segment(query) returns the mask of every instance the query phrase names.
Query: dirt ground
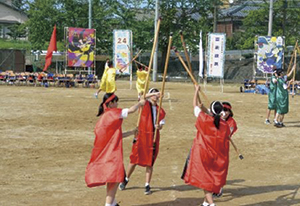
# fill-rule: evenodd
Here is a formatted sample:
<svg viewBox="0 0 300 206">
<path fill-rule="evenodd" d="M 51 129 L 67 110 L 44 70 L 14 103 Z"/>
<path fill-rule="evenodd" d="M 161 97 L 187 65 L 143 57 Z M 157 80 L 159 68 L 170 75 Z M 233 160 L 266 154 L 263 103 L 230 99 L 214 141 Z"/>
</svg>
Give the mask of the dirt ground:
<svg viewBox="0 0 300 206">
<path fill-rule="evenodd" d="M 96 114 L 101 98 L 95 99 L 93 95 L 96 89 L 76 88 L 53 88 L 0 85 L 0 156 L 0 205 L 6 206 L 25 205 L 79 205 L 104 205 L 105 199 L 105 187 L 87 188 L 84 180 L 85 170 L 90 157 L 94 139 L 93 129 L 97 120 Z M 250 206 L 271 206 L 278 205 L 283 206 L 300 205 L 300 114 L 299 105 L 300 95 L 290 99 L 290 112 L 286 115 L 285 128 L 276 128 L 271 125 L 264 125 L 267 105 L 267 95 L 239 93 L 239 85 L 231 85 L 227 84 L 222 94 L 219 85 L 206 85 L 206 94 L 210 100 L 231 101 L 233 108 L 234 116 L 238 125 L 238 131 L 233 137 L 236 145 L 244 156 L 245 160 L 239 160 L 235 151 L 231 145 L 229 172 L 223 196 L 215 200 L 218 206 L 233 206 L 237 205 Z M 196 133 L 192 104 L 193 92 L 193 87 L 191 83 L 171 83 L 166 84 L 165 98 L 163 105 L 167 113 L 166 124 L 161 133 L 161 148 L 154 170 L 152 182 L 153 194 L 148 196 L 144 196 L 145 168 L 138 167 L 131 178 L 126 191 L 117 191 L 117 200 L 121 206 L 193 206 L 200 205 L 203 200 L 203 191 L 197 188 L 185 185 L 180 178 L 186 157 Z M 129 90 L 129 83 L 124 81 L 117 81 L 117 94 L 120 98 L 119 107 L 124 108 L 136 104 L 137 94 L 133 82 L 133 89 Z M 123 140 L 124 158 L 125 167 L 127 167 L 131 148 L 132 136 Z M 123 127 L 124 131 L 134 128 L 137 120 L 137 113 L 124 120 Z M 151 86 L 160 87 L 161 83 L 151 83 Z"/>
</svg>

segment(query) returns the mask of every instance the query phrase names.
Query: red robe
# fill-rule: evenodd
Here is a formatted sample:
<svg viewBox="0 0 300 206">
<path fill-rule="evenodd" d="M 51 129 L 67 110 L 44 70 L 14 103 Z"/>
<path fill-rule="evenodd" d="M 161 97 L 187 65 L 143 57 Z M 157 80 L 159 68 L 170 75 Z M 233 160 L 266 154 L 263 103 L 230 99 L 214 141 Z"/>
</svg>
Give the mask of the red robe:
<svg viewBox="0 0 300 206">
<path fill-rule="evenodd" d="M 226 122 L 227 122 L 230 128 L 231 133 L 230 136 L 232 136 L 237 130 L 237 125 L 235 121 L 232 117 L 229 117 Z"/>
<path fill-rule="evenodd" d="M 219 193 L 221 188 L 226 184 L 226 180 L 227 176 L 229 161 L 229 140 L 230 130 L 228 124 L 224 120 L 220 120 L 219 130 L 215 127 L 214 122 L 214 118 L 210 116 L 203 112 L 200 112 L 196 122 L 197 134 L 196 138 L 194 140 L 190 155 L 190 158 L 188 162 L 187 168 L 183 176 L 185 183 L 201 188 L 210 192 Z"/>
<path fill-rule="evenodd" d="M 107 109 L 101 116 L 97 123 L 94 131 L 95 135 L 94 147 L 92 151 L 91 159 L 87 166 L 85 174 L 85 180 L 88 187 L 92 187 L 104 185 L 107 183 L 120 182 L 124 180 L 125 175 L 125 171 L 123 161 L 122 136 L 122 131 L 121 127 L 123 119 L 122 120 L 121 115 L 122 109 L 119 108 Z"/>
<path fill-rule="evenodd" d="M 132 151 L 130 155 L 130 163 L 132 164 L 136 164 L 140 166 L 153 166 L 154 163 L 157 157 L 159 151 L 159 147 L 160 135 L 159 130 L 157 130 L 157 135 L 155 143 L 155 153 L 153 146 L 154 128 L 152 116 L 152 106 L 150 102 L 148 101 L 147 100 L 142 110 L 140 122 L 138 129 L 138 134 L 136 137 L 136 142 L 135 140 L 132 147 Z M 161 121 L 165 116 L 165 112 L 161 107 L 159 121 Z M 157 110 L 156 110 L 158 114 L 158 106 L 156 106 Z"/>
</svg>

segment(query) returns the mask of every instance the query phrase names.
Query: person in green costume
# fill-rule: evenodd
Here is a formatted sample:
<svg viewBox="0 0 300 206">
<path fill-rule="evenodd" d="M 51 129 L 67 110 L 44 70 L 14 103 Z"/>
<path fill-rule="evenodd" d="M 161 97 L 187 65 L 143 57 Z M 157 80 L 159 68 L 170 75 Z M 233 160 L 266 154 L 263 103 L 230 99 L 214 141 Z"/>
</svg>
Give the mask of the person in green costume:
<svg viewBox="0 0 300 206">
<path fill-rule="evenodd" d="M 293 71 L 293 70 L 286 76 L 284 76 L 284 74 L 282 70 L 277 70 L 278 79 L 277 81 L 276 100 L 276 116 L 275 118 L 277 122 L 275 124 L 276 127 L 282 127 L 286 126 L 283 123 L 284 115 L 288 113 L 289 109 L 289 92 L 288 90 L 292 82 L 292 79 L 291 81 L 287 81 L 287 77 L 290 76 Z"/>
<path fill-rule="evenodd" d="M 268 94 L 268 103 L 267 116 L 265 122 L 265 124 L 270 124 L 270 119 L 269 121 L 270 115 L 272 110 L 274 110 L 274 123 L 275 125 L 276 109 L 276 99 L 277 85 L 277 81 L 278 77 L 275 69 L 273 74 L 272 75 L 270 83 L 270 90 Z"/>
</svg>

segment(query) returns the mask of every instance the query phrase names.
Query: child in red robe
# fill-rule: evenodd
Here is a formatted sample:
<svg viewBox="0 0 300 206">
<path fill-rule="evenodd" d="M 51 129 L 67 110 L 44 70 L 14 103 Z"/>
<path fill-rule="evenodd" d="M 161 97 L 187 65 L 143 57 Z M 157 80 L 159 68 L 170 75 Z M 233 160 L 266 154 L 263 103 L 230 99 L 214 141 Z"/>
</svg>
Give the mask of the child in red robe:
<svg viewBox="0 0 300 206">
<path fill-rule="evenodd" d="M 196 125 L 197 131 L 197 135 L 194 141 L 181 178 L 184 179 L 185 183 L 203 189 L 205 196 L 202 206 L 214 206 L 212 193 L 219 193 L 220 189 L 226 184 L 229 160 L 229 143 L 230 129 L 227 123 L 221 119 L 221 113 L 223 110 L 222 104 L 218 101 L 211 102 L 210 111 L 206 109 L 202 104 L 198 104 L 197 97 L 200 87 L 196 86 L 193 103 L 194 109 L 194 113 L 197 118 Z M 207 113 L 203 112 L 207 110 Z"/>
<path fill-rule="evenodd" d="M 120 190 L 124 190 L 137 164 L 138 165 L 146 168 L 146 172 L 145 195 L 151 194 L 151 190 L 150 183 L 152 175 L 153 170 L 153 166 L 158 154 L 159 150 L 160 133 L 159 132 L 164 124 L 165 111 L 161 107 L 159 118 L 159 123 L 160 124 L 156 125 L 156 120 L 158 111 L 158 107 L 157 103 L 159 99 L 160 95 L 159 91 L 157 89 L 151 88 L 146 96 L 147 100 L 142 110 L 141 117 L 138 129 L 138 133 L 133 142 L 132 151 L 130 155 L 130 161 L 129 165 L 127 169 L 126 177 L 119 187 Z M 155 142 L 153 142 L 155 128 L 157 128 L 157 133 Z"/>
<path fill-rule="evenodd" d="M 118 104 L 118 97 L 114 94 L 104 94 L 103 101 L 99 107 L 99 111 L 97 116 L 100 116 L 94 131 L 95 135 L 94 147 L 92 151 L 91 158 L 87 166 L 85 174 L 85 180 L 88 187 L 92 187 L 106 185 L 107 189 L 106 200 L 106 206 L 117 206 L 115 195 L 117 190 L 118 184 L 124 180 L 125 173 L 123 161 L 123 157 L 122 138 L 134 134 L 135 130 L 127 132 L 122 134 L 122 128 L 121 128 L 124 117 L 125 119 L 130 114 L 134 112 L 145 103 L 145 100 L 141 100 L 136 104 L 128 109 L 123 109 L 117 108 Z"/>
<path fill-rule="evenodd" d="M 230 130 L 230 138 L 231 138 L 233 134 L 237 131 L 238 128 L 237 127 L 236 121 L 234 120 L 233 115 L 231 104 L 228 102 L 222 102 L 223 107 L 223 111 L 224 113 L 222 115 L 222 119 L 226 121 L 229 126 Z M 219 193 L 213 193 L 213 196 L 216 197 L 221 197 L 223 193 L 223 190 L 222 187 Z"/>
<path fill-rule="evenodd" d="M 231 134 L 229 135 L 232 136 L 237 130 L 237 126 L 236 122 L 233 117 L 233 114 L 231 104 L 228 102 L 222 102 L 223 108 L 224 113 L 226 113 L 222 116 L 222 120 L 223 118 L 228 124 L 229 125 Z"/>
</svg>

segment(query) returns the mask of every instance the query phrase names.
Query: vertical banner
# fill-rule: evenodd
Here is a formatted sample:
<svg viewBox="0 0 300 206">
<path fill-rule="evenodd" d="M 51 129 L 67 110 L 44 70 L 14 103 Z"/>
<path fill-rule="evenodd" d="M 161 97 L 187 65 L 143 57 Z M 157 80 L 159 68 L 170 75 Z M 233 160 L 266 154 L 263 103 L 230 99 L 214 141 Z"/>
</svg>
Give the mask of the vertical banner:
<svg viewBox="0 0 300 206">
<path fill-rule="evenodd" d="M 202 37 L 202 30 L 200 31 L 200 35 L 199 50 L 199 75 L 202 79 L 203 77 L 203 52 Z"/>
<path fill-rule="evenodd" d="M 95 38 L 95 29 L 75 28 L 68 28 L 68 52 L 67 57 L 68 67 L 94 67 L 94 59 L 96 43 Z"/>
<path fill-rule="evenodd" d="M 120 69 L 126 67 L 123 71 L 124 74 L 130 74 L 132 65 L 131 64 L 127 64 L 132 60 L 130 60 L 131 56 L 130 52 L 130 48 L 132 48 L 132 34 L 131 30 L 114 30 L 113 33 L 113 50 L 114 58 L 113 56 L 114 62 L 114 66 L 116 69 Z"/>
<path fill-rule="evenodd" d="M 278 36 L 279 37 L 262 36 L 258 36 L 256 48 L 257 48 L 257 69 L 263 72 L 264 73 L 272 73 L 275 68 L 277 69 L 281 69 L 283 68 L 284 48 L 284 37 Z"/>
<path fill-rule="evenodd" d="M 207 53 L 208 51 L 207 57 L 208 55 L 207 62 L 207 76 L 210 77 L 218 77 L 223 78 L 224 74 L 225 53 L 226 34 L 224 33 L 209 33 L 208 36 Z"/>
</svg>

